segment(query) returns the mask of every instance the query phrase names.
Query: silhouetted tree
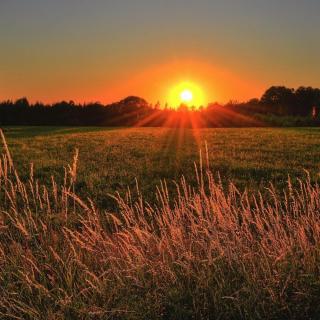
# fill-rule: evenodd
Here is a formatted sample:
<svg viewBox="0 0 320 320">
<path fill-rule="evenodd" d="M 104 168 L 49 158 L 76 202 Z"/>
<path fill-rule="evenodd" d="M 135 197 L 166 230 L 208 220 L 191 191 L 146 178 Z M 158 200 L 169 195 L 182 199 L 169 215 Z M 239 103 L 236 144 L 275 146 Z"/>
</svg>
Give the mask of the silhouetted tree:
<svg viewBox="0 0 320 320">
<path fill-rule="evenodd" d="M 273 86 L 267 90 L 263 95 L 261 98 L 261 103 L 268 106 L 273 109 L 269 110 L 271 111 L 281 115 L 285 115 L 290 114 L 290 108 L 294 109 L 296 104 L 294 89 L 290 89 L 283 86 Z"/>
<path fill-rule="evenodd" d="M 22 97 L 24 98 L 21 98 L 15 101 L 15 103 L 16 107 L 21 108 L 28 108 L 29 106 L 29 102 L 27 98 L 26 97 Z"/>
<path fill-rule="evenodd" d="M 320 106 L 320 90 L 309 87 L 299 87 L 295 92 L 296 97 L 297 101 L 296 108 L 294 113 L 297 115 L 306 116 L 311 114 L 313 108 L 319 108 Z"/>
<path fill-rule="evenodd" d="M 191 126 L 195 123 L 200 126 L 216 127 L 235 126 L 253 126 L 262 125 L 258 120 L 261 115 L 268 116 L 268 114 L 279 116 L 284 115 L 305 117 L 308 121 L 302 122 L 298 119 L 295 123 L 301 125 L 312 125 L 319 124 L 318 116 L 320 107 L 320 90 L 309 87 L 301 87 L 296 90 L 280 86 L 273 86 L 266 91 L 260 99 L 252 99 L 246 102 L 240 103 L 236 101 L 231 101 L 224 105 L 216 103 L 211 103 L 205 108 L 190 108 L 183 104 L 177 109 L 172 109 L 166 104 L 162 110 L 158 102 L 154 107 L 145 100 L 136 96 L 130 96 L 118 102 L 107 105 L 96 102 L 92 102 L 84 105 L 78 104 L 73 101 L 63 101 L 49 105 L 38 102 L 31 105 L 25 97 L 13 102 L 9 100 L 0 102 L 0 125 L 61 125 L 84 126 L 132 126 L 136 125 L 143 126 Z"/>
</svg>

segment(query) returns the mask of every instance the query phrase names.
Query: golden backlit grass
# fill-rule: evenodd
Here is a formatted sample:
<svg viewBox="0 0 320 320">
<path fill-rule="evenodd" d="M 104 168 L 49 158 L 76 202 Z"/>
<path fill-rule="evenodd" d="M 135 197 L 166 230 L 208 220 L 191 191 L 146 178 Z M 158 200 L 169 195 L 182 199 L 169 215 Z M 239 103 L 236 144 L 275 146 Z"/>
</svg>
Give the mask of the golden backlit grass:
<svg viewBox="0 0 320 320">
<path fill-rule="evenodd" d="M 47 185 L 42 185 L 35 179 L 32 165 L 28 179 L 21 180 L 3 137 L 5 151 L 0 160 L 0 318 L 9 319 L 245 319 L 317 319 L 320 312 L 320 188 L 317 183 L 312 183 L 306 172 L 298 187 L 293 187 L 289 178 L 286 190 L 281 193 L 270 185 L 267 199 L 260 193 L 241 192 L 231 182 L 226 189 L 220 179 L 216 181 L 206 158 L 195 165 L 196 185 L 191 186 L 183 177 L 176 184 L 176 195 L 173 200 L 164 181 L 156 191 L 157 202 L 150 204 L 145 202 L 137 185 L 138 201 L 133 201 L 129 191 L 126 197 L 112 195 L 117 203 L 117 209 L 114 213 L 98 210 L 90 199 L 82 199 L 73 192 L 77 181 L 78 151 L 76 151 L 71 165 L 65 168 L 65 176 L 62 184 L 56 184 L 54 176 Z"/>
<path fill-rule="evenodd" d="M 75 147 L 80 150 L 75 192 L 84 199 L 89 196 L 98 208 L 113 211 L 117 209 L 113 200 L 108 197 L 108 193 L 118 192 L 124 197 L 128 186 L 132 189 L 132 197 L 136 198 L 135 185 L 135 178 L 139 179 L 139 188 L 145 199 L 151 203 L 155 201 L 155 190 L 160 181 L 165 179 L 172 198 L 175 194 L 175 187 L 171 180 L 178 181 L 183 174 L 190 184 L 195 184 L 194 171 L 194 161 L 198 161 L 200 149 L 205 150 L 205 141 L 207 141 L 211 171 L 215 173 L 219 172 L 223 178 L 222 182 L 226 187 L 231 180 L 242 191 L 246 188 L 250 193 L 260 189 L 262 193 L 271 181 L 277 189 L 283 189 L 286 185 L 288 174 L 292 177 L 293 186 L 298 186 L 296 178 L 303 178 L 305 168 L 309 172 L 313 181 L 319 173 L 320 145 L 320 128 L 217 128 L 193 130 L 187 129 L 153 128 L 114 128 L 38 127 L 6 127 L 5 132 L 8 144 L 21 179 L 28 179 L 30 161 L 34 164 L 34 178 L 46 184 L 53 174 L 59 185 L 63 183 L 63 168 L 71 161 Z"/>
</svg>

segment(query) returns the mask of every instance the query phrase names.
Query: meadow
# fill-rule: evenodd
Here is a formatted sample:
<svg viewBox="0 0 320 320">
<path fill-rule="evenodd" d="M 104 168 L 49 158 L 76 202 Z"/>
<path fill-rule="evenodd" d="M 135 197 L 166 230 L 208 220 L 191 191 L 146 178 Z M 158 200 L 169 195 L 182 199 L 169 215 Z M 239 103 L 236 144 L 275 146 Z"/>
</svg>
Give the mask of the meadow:
<svg viewBox="0 0 320 320">
<path fill-rule="evenodd" d="M 320 298 L 320 188 L 317 182 L 319 171 L 319 128 L 266 129 L 227 129 L 179 130 L 159 128 L 112 128 L 7 127 L 2 141 L 2 155 L 0 163 L 0 318 L 7 319 L 318 319 L 320 314 L 318 302 Z"/>
<path fill-rule="evenodd" d="M 173 180 L 179 180 L 183 174 L 190 182 L 195 183 L 194 162 L 198 162 L 200 150 L 204 159 L 207 148 L 211 171 L 217 176 L 219 172 L 225 185 L 232 181 L 242 190 L 246 188 L 253 191 L 258 189 L 262 191 L 272 183 L 280 189 L 286 186 L 289 174 L 294 181 L 304 176 L 304 169 L 309 171 L 314 180 L 319 172 L 320 146 L 319 142 L 320 132 L 319 128 L 254 128 L 202 129 L 198 130 L 157 128 L 108 128 L 86 127 L 79 128 L 65 127 L 7 127 L 5 132 L 10 149 L 17 168 L 22 178 L 28 178 L 31 163 L 33 163 L 35 178 L 47 183 L 53 175 L 61 184 L 65 168 L 70 162 L 77 148 L 79 152 L 76 192 L 84 197 L 89 197 L 102 209 L 112 209 L 114 202 L 107 194 L 118 192 L 123 196 L 129 187 L 133 193 L 138 182 L 141 192 L 147 200 L 153 201 L 156 188 L 162 179 L 166 181 L 170 190 L 175 191 Z"/>
</svg>

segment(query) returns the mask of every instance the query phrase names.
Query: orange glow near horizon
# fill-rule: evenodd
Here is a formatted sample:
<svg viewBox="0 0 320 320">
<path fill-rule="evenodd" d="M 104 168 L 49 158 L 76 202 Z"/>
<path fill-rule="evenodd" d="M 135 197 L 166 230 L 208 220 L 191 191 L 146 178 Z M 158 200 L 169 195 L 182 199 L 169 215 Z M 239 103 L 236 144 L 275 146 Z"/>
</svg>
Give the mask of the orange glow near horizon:
<svg viewBox="0 0 320 320">
<path fill-rule="evenodd" d="M 1 98 L 10 98 L 14 99 L 25 96 L 32 102 L 39 101 L 49 103 L 65 100 L 66 101 L 73 100 L 80 103 L 93 102 L 97 101 L 106 104 L 119 101 L 128 96 L 138 96 L 153 104 L 160 103 L 161 107 L 167 105 L 175 109 L 182 104 L 192 107 L 198 108 L 202 106 L 206 107 L 211 102 L 225 103 L 231 100 L 245 101 L 262 95 L 266 86 L 247 74 L 245 76 L 220 66 L 216 65 L 195 58 L 193 59 L 176 59 L 161 63 L 153 64 L 143 67 L 138 65 L 115 77 L 106 72 L 107 68 L 101 67 L 97 73 L 88 80 L 80 83 L 66 76 L 62 80 L 55 83 L 35 85 L 18 93 L 8 93 Z M 181 97 L 184 91 L 185 98 Z M 185 90 L 190 92 L 186 94 Z"/>
<path fill-rule="evenodd" d="M 206 97 L 204 92 L 200 86 L 190 81 L 184 81 L 175 86 L 170 89 L 168 94 L 167 101 L 170 107 L 176 108 L 183 104 L 189 107 L 199 108 L 200 106 L 204 106 L 208 104 Z"/>
<path fill-rule="evenodd" d="M 254 81 L 247 75 L 244 77 L 228 70 L 208 63 L 195 60 L 185 60 L 181 59 L 162 64 L 153 65 L 141 71 L 130 70 L 130 74 L 109 85 L 101 81 L 101 86 L 96 86 L 87 99 L 92 101 L 113 102 L 119 101 L 127 96 L 132 95 L 141 97 L 154 104 L 159 102 L 163 108 L 166 104 L 170 107 L 177 108 L 183 103 L 190 107 L 198 108 L 201 106 L 207 107 L 208 103 L 214 102 L 225 103 L 231 100 L 245 101 L 252 98 L 261 96 L 265 88 L 259 81 Z M 182 99 L 181 94 L 187 90 L 192 93 L 192 99 L 189 101 Z"/>
</svg>

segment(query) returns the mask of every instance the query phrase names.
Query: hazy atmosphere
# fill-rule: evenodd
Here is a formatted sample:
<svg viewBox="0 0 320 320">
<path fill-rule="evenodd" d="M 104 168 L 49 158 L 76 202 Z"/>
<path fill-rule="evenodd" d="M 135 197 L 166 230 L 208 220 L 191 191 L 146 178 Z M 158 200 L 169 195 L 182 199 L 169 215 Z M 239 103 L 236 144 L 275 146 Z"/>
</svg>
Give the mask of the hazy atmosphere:
<svg viewBox="0 0 320 320">
<path fill-rule="evenodd" d="M 231 99 L 242 100 L 261 96 L 264 89 L 271 85 L 285 85 L 292 88 L 301 85 L 320 86 L 320 44 L 318 40 L 320 2 L 316 0 L 269 0 L 200 0 L 196 1 L 186 0 L 125 0 L 111 1 L 93 0 L 89 1 L 79 0 L 0 0 L 0 99 L 15 99 L 25 95 L 32 101 L 54 102 L 62 99 L 80 102 L 99 101 L 106 103 L 118 100 L 130 94 L 141 96 L 151 102 L 170 102 L 170 88 L 177 82 L 197 82 L 206 92 L 205 102 L 225 102 Z"/>
<path fill-rule="evenodd" d="M 0 1 L 0 320 L 91 320 L 284 320 L 320 320 L 320 41 L 320 0 L 6 0 Z"/>
</svg>

